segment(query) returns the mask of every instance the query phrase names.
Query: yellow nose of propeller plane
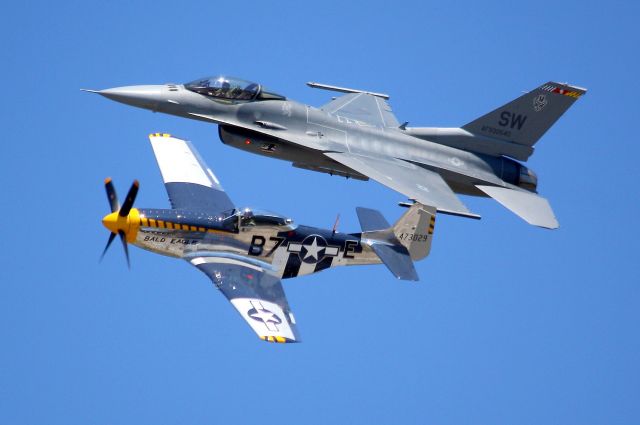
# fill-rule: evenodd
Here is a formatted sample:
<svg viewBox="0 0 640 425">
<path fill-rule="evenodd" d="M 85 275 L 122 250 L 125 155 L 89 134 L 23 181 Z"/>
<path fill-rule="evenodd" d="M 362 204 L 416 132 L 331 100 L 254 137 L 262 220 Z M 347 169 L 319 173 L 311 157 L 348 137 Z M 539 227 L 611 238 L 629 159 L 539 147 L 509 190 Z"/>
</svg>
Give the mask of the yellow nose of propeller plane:
<svg viewBox="0 0 640 425">
<path fill-rule="evenodd" d="M 113 212 L 103 217 L 102 222 L 105 227 L 110 231 L 113 233 L 118 233 L 118 220 L 119 216 L 117 212 Z"/>
<path fill-rule="evenodd" d="M 102 220 L 103 225 L 112 233 L 118 234 L 121 230 L 126 236 L 126 240 L 130 243 L 135 241 L 140 222 L 139 214 L 139 210 L 135 208 L 132 208 L 127 216 L 125 217 L 120 216 L 118 211 L 106 215 Z"/>
</svg>

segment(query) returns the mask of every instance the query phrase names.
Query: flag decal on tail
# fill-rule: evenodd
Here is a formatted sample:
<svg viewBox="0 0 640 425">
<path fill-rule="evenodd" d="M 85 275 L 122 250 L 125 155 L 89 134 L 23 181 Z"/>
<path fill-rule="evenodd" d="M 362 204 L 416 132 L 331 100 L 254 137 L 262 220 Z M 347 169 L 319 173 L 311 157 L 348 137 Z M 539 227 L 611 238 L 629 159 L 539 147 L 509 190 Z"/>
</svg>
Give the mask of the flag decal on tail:
<svg viewBox="0 0 640 425">
<path fill-rule="evenodd" d="M 584 91 L 579 91 L 562 88 L 556 86 L 554 85 L 548 84 L 541 87 L 541 89 L 546 91 L 563 95 L 575 98 L 579 98 L 583 93 L 584 95 Z"/>
</svg>

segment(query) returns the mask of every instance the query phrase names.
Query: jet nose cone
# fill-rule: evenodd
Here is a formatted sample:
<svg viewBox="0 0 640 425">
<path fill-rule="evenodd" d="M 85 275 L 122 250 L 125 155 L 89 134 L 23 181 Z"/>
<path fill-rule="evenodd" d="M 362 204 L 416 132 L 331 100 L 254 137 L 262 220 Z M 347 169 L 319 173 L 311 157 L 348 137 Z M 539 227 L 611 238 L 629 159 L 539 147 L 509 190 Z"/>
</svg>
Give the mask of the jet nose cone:
<svg viewBox="0 0 640 425">
<path fill-rule="evenodd" d="M 118 212 L 113 212 L 103 217 L 102 222 L 105 227 L 111 232 L 114 233 L 118 233 Z"/>
<path fill-rule="evenodd" d="M 161 95 L 163 86 L 157 85 L 142 85 L 138 86 L 129 86 L 113 88 L 97 91 L 97 93 L 105 97 L 118 102 L 133 106 L 147 109 L 156 110 L 161 99 Z"/>
</svg>

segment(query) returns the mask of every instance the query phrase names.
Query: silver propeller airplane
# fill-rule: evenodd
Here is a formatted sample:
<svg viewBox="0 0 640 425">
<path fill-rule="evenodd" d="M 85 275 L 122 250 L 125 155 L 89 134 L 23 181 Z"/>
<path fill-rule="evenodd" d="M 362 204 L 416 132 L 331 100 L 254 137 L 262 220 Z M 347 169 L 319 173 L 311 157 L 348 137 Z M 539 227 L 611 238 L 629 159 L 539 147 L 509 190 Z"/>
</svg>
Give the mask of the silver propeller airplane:
<svg viewBox="0 0 640 425">
<path fill-rule="evenodd" d="M 133 208 L 139 185 L 137 181 L 133 183 L 123 204 L 119 204 L 111 178 L 104 181 L 111 212 L 103 218 L 103 225 L 111 232 L 103 256 L 115 238 L 120 237 L 129 264 L 128 243 L 159 254 L 184 259 L 205 273 L 242 316 L 261 339 L 271 342 L 299 342 L 300 338 L 280 280 L 318 272 L 334 266 L 384 264 L 398 279 L 419 280 L 412 261 L 424 258 L 430 253 L 435 223 L 436 208 L 413 203 L 392 227 L 378 211 L 365 208 L 356 209 L 363 232 L 347 234 L 313 227 L 297 225 L 290 219 L 274 213 L 235 207 L 215 176 L 189 142 L 160 133 L 149 136 L 172 207 L 168 209 L 144 209 Z"/>
<path fill-rule="evenodd" d="M 529 223 L 544 228 L 558 228 L 558 222 L 547 200 L 537 194 L 537 175 L 519 161 L 527 161 L 534 151 L 535 143 L 586 90 L 567 84 L 548 82 L 487 114 L 459 128 L 408 127 L 397 120 L 387 102 L 389 95 L 308 82 L 311 87 L 347 93 L 318 108 L 304 105 L 272 92 L 259 84 L 230 77 L 219 76 L 199 79 L 183 85 L 178 84 L 133 86 L 91 91 L 113 100 L 145 109 L 218 124 L 220 138 L 224 143 L 243 150 L 292 162 L 295 167 L 364 180 L 372 179 L 422 204 L 435 206 L 439 212 L 476 218 L 454 193 L 491 197 Z"/>
</svg>

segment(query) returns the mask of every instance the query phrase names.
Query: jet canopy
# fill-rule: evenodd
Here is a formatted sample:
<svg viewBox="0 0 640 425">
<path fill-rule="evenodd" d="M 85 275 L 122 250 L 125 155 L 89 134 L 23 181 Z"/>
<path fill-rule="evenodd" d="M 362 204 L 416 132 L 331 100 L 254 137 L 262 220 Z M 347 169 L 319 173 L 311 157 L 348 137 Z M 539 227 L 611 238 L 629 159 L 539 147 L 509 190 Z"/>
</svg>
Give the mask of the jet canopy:
<svg viewBox="0 0 640 425">
<path fill-rule="evenodd" d="M 231 101 L 275 100 L 284 100 L 286 97 L 266 91 L 260 84 L 232 77 L 220 76 L 213 77 L 207 77 L 198 79 L 189 83 L 185 84 L 185 88 L 189 90 L 209 97 Z"/>
</svg>

